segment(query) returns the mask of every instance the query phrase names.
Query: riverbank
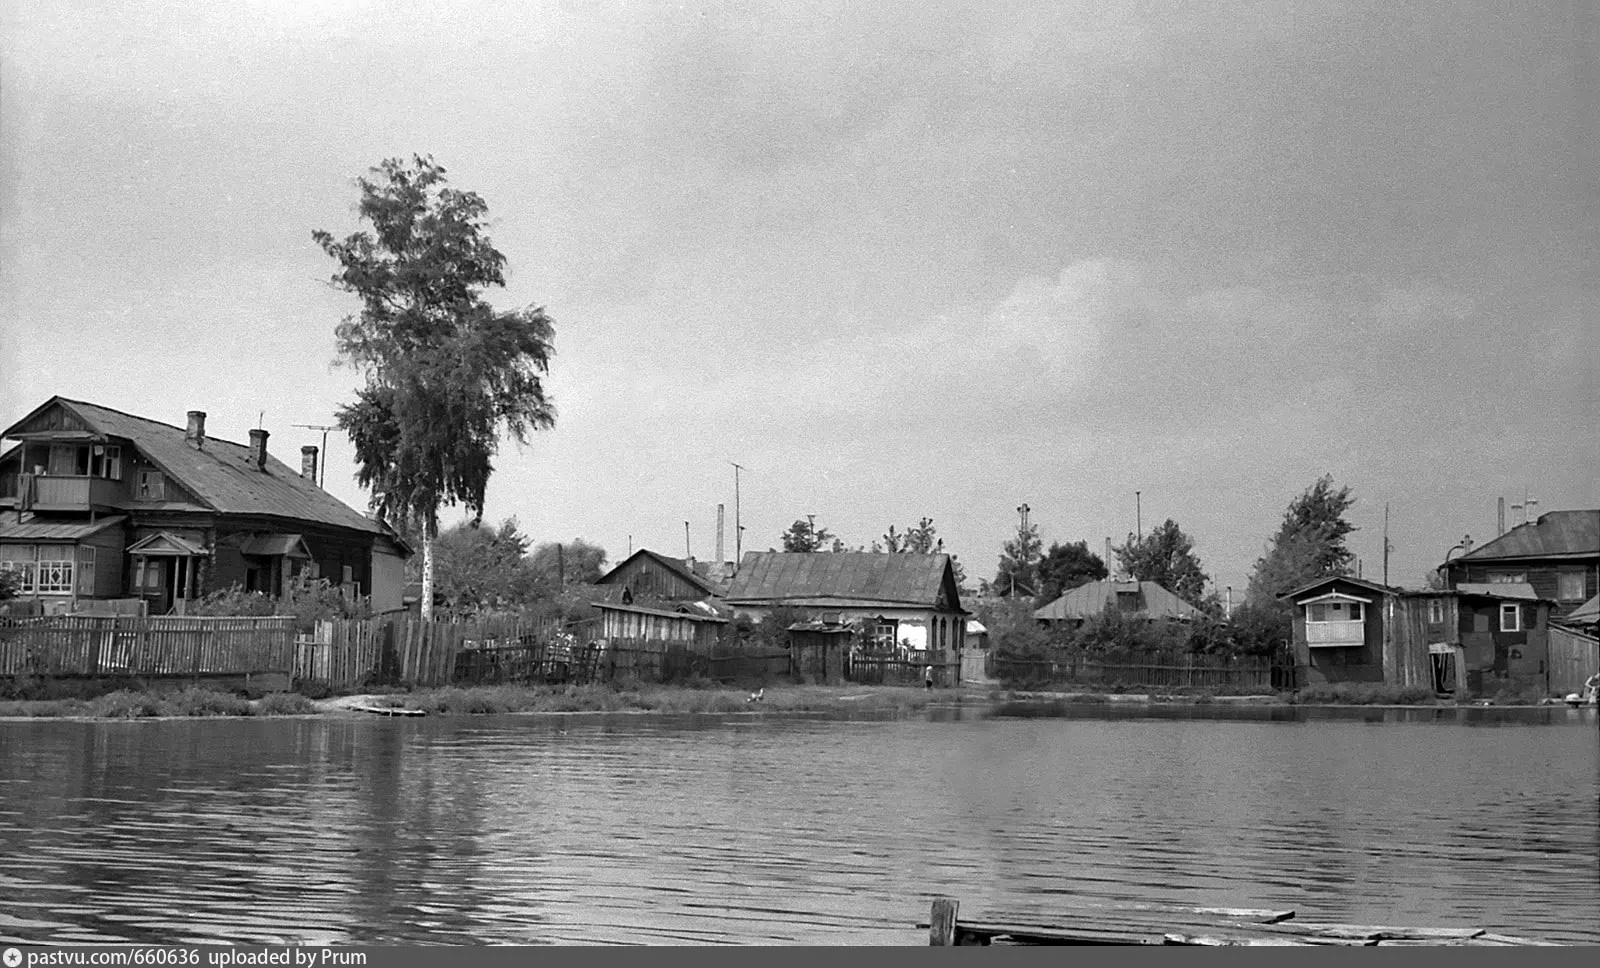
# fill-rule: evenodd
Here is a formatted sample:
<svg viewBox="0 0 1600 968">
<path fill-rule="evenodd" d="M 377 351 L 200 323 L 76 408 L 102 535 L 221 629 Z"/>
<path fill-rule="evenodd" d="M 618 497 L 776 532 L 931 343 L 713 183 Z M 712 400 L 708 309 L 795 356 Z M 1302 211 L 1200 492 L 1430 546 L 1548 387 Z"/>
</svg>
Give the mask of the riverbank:
<svg viewBox="0 0 1600 968">
<path fill-rule="evenodd" d="M 934 690 L 905 686 L 775 686 L 755 695 L 742 689 L 655 685 L 619 688 L 604 683 L 573 686 L 533 686 L 511 685 L 436 688 L 334 697 L 315 701 L 296 693 L 275 693 L 253 700 L 228 693 L 199 689 L 164 691 L 121 690 L 91 699 L 0 700 L 0 719 L 134 719 L 275 716 L 367 716 L 371 708 L 418 710 L 431 715 L 597 713 L 711 714 L 716 713 L 893 713 L 918 711 L 934 704 L 988 703 L 992 697 L 986 691 Z"/>
<path fill-rule="evenodd" d="M 1396 691 L 1379 688 L 1313 688 L 1295 694 L 1219 695 L 1204 691 L 1166 694 L 1059 689 L 1008 690 L 997 686 L 928 690 L 914 686 L 818 685 L 780 685 L 763 689 L 758 698 L 745 690 L 713 686 L 588 684 L 557 686 L 496 685 L 392 691 L 313 700 L 299 693 L 274 693 L 255 699 L 206 689 L 188 688 L 174 691 L 120 690 L 90 699 L 0 700 L 0 719 L 149 719 L 227 717 L 320 716 L 365 717 L 374 709 L 416 710 L 429 715 L 612 713 L 701 714 L 910 713 L 936 706 L 985 706 L 1000 712 L 1015 706 L 1148 705 L 1175 706 L 1226 705 L 1300 707 L 1447 707 L 1459 704 L 1413 690 Z M 1515 708 L 1557 704 L 1556 700 L 1517 699 L 1477 699 L 1459 705 Z"/>
</svg>

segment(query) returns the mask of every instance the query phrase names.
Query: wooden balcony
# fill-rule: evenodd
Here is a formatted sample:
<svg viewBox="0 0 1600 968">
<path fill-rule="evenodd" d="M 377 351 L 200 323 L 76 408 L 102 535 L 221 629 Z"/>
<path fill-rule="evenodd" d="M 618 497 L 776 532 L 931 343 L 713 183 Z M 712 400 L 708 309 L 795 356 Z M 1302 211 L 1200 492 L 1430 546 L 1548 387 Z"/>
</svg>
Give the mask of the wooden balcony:
<svg viewBox="0 0 1600 968">
<path fill-rule="evenodd" d="M 15 484 L 17 494 L 21 495 L 20 486 L 31 485 L 32 493 L 31 505 L 35 510 L 56 511 L 87 511 L 93 508 L 113 507 L 125 500 L 121 483 L 103 478 L 74 475 L 50 475 L 21 478 Z"/>
<path fill-rule="evenodd" d="M 1365 644 L 1365 624 L 1363 620 L 1352 621 L 1306 622 L 1306 640 L 1309 647 L 1358 647 Z"/>
</svg>

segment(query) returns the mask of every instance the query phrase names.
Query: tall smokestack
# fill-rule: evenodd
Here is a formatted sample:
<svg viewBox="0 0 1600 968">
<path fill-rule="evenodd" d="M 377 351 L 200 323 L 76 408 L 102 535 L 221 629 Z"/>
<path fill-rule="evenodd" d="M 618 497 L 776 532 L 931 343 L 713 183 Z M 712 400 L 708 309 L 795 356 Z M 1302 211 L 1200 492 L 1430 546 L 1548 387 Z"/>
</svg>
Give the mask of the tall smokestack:
<svg viewBox="0 0 1600 968">
<path fill-rule="evenodd" d="M 715 549 L 715 558 L 716 566 L 720 569 L 725 561 L 724 532 L 724 504 L 720 503 L 717 506 L 717 515 Z"/>
<path fill-rule="evenodd" d="M 198 449 L 203 448 L 205 437 L 205 423 L 206 415 L 205 411 L 192 410 L 187 412 L 187 421 L 186 440 Z"/>
<path fill-rule="evenodd" d="M 301 476 L 312 483 L 317 483 L 318 458 L 318 447 L 314 445 L 304 445 L 302 449 L 302 463 Z"/>
<path fill-rule="evenodd" d="M 250 441 L 248 459 L 251 463 L 255 464 L 258 470 L 264 471 L 266 467 L 267 455 L 267 441 L 269 433 L 263 429 L 257 428 L 249 430 Z"/>
<path fill-rule="evenodd" d="M 1505 501 L 1503 496 L 1498 498 L 1498 518 L 1497 522 L 1498 526 L 1497 534 L 1502 536 L 1505 532 Z"/>
</svg>

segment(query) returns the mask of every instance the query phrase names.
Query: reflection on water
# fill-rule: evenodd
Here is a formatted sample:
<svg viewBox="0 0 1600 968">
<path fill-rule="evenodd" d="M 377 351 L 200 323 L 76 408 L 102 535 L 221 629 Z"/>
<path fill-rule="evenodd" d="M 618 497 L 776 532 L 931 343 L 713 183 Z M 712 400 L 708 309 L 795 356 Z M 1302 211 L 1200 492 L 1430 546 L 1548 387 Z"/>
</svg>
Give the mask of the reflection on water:
<svg viewBox="0 0 1600 968">
<path fill-rule="evenodd" d="M 995 718 L 968 710 L 941 710 L 913 720 L 841 721 L 821 718 L 592 716 L 126 723 L 0 722 L 0 939 L 55 942 L 642 943 L 916 943 L 931 893 L 949 893 L 972 907 L 1046 908 L 1072 897 L 1291 907 L 1319 920 L 1480 926 L 1567 941 L 1600 942 L 1600 739 L 1593 711 L 1142 709 L 1073 706 L 1054 718 Z"/>
</svg>

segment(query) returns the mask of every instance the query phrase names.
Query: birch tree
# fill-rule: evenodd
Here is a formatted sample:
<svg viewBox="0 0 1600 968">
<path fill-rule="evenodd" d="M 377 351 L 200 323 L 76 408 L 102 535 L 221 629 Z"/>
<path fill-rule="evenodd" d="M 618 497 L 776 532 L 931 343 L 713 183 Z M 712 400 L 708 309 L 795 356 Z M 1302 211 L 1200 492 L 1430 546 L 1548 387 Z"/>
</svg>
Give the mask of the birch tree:
<svg viewBox="0 0 1600 968">
<path fill-rule="evenodd" d="M 358 370 L 366 379 L 353 402 L 340 407 L 336 420 L 355 445 L 359 483 L 370 490 L 373 507 L 389 520 L 417 528 L 422 534 L 423 566 L 422 615 L 432 619 L 435 540 L 440 508 L 462 504 L 478 522 L 482 520 L 485 492 L 504 433 L 524 445 L 530 432 L 554 426 L 555 408 L 543 385 L 554 350 L 554 325 L 542 307 L 497 311 L 483 296 L 487 289 L 504 286 L 505 259 L 486 235 L 487 204 L 477 194 L 448 187 L 445 169 L 426 156 L 387 160 L 360 179 L 359 217 L 371 227 L 339 239 L 325 231 L 313 231 L 313 238 L 339 265 L 331 285 L 358 297 L 362 307 L 336 327 L 339 362 Z"/>
</svg>

